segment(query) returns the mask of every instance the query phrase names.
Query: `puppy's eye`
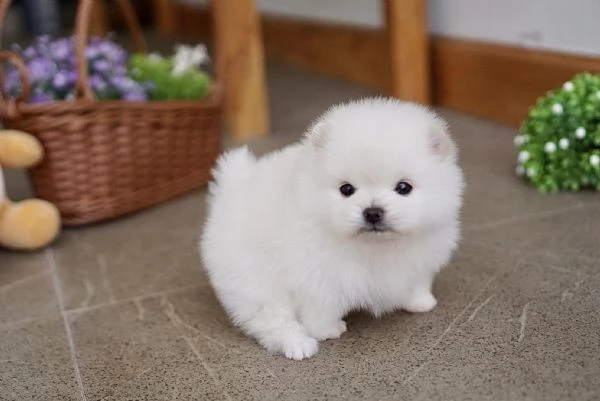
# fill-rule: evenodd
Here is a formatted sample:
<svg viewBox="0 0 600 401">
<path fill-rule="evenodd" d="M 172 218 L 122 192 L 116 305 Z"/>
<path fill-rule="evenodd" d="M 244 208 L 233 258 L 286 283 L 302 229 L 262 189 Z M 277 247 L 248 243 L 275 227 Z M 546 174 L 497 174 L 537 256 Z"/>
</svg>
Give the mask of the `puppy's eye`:
<svg viewBox="0 0 600 401">
<path fill-rule="evenodd" d="M 339 188 L 341 194 L 346 197 L 349 197 L 354 194 L 356 190 L 354 186 L 348 183 L 344 184 Z"/>
<path fill-rule="evenodd" d="M 399 194 L 403 196 L 405 196 L 411 193 L 413 189 L 412 185 L 405 181 L 401 181 L 395 186 L 395 191 Z"/>
</svg>

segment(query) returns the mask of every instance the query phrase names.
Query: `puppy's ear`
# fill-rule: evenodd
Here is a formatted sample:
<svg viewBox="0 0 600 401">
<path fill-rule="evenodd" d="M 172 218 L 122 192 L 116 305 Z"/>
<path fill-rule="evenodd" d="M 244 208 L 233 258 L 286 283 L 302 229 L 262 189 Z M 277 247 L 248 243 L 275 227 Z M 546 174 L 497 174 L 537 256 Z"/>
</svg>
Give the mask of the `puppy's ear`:
<svg viewBox="0 0 600 401">
<path fill-rule="evenodd" d="M 317 147 L 321 148 L 325 146 L 326 138 L 327 124 L 325 120 L 319 119 L 312 124 L 308 129 L 305 135 L 305 137 L 308 141 L 310 143 Z"/>
<path fill-rule="evenodd" d="M 452 159 L 456 158 L 457 149 L 455 144 L 449 134 L 446 122 L 438 118 L 436 118 L 430 126 L 429 129 L 429 143 L 434 154 L 443 160 Z"/>
</svg>

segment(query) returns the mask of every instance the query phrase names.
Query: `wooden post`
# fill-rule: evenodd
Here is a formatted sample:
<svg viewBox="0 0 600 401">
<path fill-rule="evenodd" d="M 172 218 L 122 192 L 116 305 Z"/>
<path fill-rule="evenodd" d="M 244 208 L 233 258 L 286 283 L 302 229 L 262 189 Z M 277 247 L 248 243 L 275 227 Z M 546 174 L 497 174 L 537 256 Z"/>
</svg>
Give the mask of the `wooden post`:
<svg viewBox="0 0 600 401">
<path fill-rule="evenodd" d="M 255 0 L 213 0 L 211 4 L 214 34 L 216 68 L 218 76 L 225 85 L 225 112 L 226 122 L 230 132 L 237 139 L 266 134 L 269 132 L 269 117 L 262 32 L 260 19 Z"/>
<path fill-rule="evenodd" d="M 110 27 L 110 15 L 108 9 L 106 0 L 95 0 L 93 3 L 93 7 L 90 22 L 90 28 L 89 35 L 102 37 L 108 34 Z"/>
<path fill-rule="evenodd" d="M 386 0 L 386 12 L 387 28 L 389 35 L 390 52 L 392 69 L 392 95 L 403 100 L 419 102 L 425 104 L 431 104 L 430 65 L 429 43 L 427 27 L 427 0 Z"/>
<path fill-rule="evenodd" d="M 175 34 L 175 26 L 176 22 L 175 13 L 175 7 L 174 0 L 153 0 L 153 15 L 156 27 L 159 34 L 168 36 Z"/>
</svg>

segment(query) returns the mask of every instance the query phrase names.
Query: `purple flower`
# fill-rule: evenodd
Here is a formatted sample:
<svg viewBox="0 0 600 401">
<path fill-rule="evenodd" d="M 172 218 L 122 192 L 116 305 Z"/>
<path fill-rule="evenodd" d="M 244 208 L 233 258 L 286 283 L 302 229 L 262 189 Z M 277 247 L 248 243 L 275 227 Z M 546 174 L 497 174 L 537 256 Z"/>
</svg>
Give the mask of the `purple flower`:
<svg viewBox="0 0 600 401">
<path fill-rule="evenodd" d="M 4 87 L 4 92 L 10 96 L 18 96 L 21 92 L 22 87 L 21 86 L 20 82 L 16 82 L 8 83 L 10 82 L 5 82 Z"/>
<path fill-rule="evenodd" d="M 44 103 L 53 101 L 55 99 L 50 95 L 39 91 L 35 91 L 31 96 L 31 103 Z"/>
<path fill-rule="evenodd" d="M 43 35 L 38 37 L 37 36 L 34 47 L 39 56 L 40 55 L 48 56 L 50 52 L 49 48 L 50 42 L 50 36 L 48 35 Z"/>
<path fill-rule="evenodd" d="M 29 63 L 28 68 L 31 81 L 35 84 L 42 82 L 47 81 L 53 76 L 55 68 L 53 62 L 43 58 L 39 57 L 34 59 Z"/>
<path fill-rule="evenodd" d="M 68 75 L 62 72 L 58 72 L 54 77 L 52 83 L 55 89 L 59 90 L 63 90 L 68 86 L 69 82 Z"/>
<path fill-rule="evenodd" d="M 33 45 L 25 49 L 16 48 L 17 53 L 20 53 L 27 64 L 32 91 L 31 103 L 41 103 L 61 99 L 75 99 L 74 92 L 78 76 L 78 71 L 76 49 L 76 39 L 72 37 L 62 38 L 53 40 L 48 36 L 39 36 L 35 41 Z M 92 37 L 84 52 L 90 68 L 90 85 L 93 91 L 100 97 L 120 98 L 133 101 L 147 100 L 147 90 L 151 90 L 151 85 L 141 85 L 129 77 L 127 66 L 127 52 L 119 45 L 110 39 L 104 40 Z M 4 89 L 9 96 L 17 96 L 21 90 L 21 81 L 17 70 L 9 65 L 5 72 Z"/>
<path fill-rule="evenodd" d="M 140 90 L 133 90 L 129 92 L 125 92 L 123 96 L 123 100 L 130 101 L 146 101 L 147 97 L 146 93 Z"/>
<path fill-rule="evenodd" d="M 115 76 L 125 76 L 127 73 L 127 69 L 126 67 L 122 65 L 118 65 L 113 68 L 113 72 Z"/>
<path fill-rule="evenodd" d="M 111 69 L 111 65 L 107 60 L 103 60 L 102 59 L 95 61 L 92 65 L 92 69 L 98 72 L 105 72 Z"/>
<path fill-rule="evenodd" d="M 90 78 L 90 84 L 92 89 L 97 92 L 101 92 L 106 90 L 108 86 L 108 85 L 104 79 L 100 76 L 96 75 L 92 75 Z"/>
<path fill-rule="evenodd" d="M 66 75 L 69 86 L 74 85 L 76 82 L 78 77 L 78 73 L 74 70 L 73 70 L 66 72 Z"/>
<path fill-rule="evenodd" d="M 54 42 L 50 45 L 50 53 L 54 60 L 59 61 L 64 61 L 70 57 L 73 50 L 72 42 L 68 39 L 61 39 Z"/>
<path fill-rule="evenodd" d="M 37 40 L 38 44 L 42 44 L 46 45 L 46 44 L 50 43 L 51 39 L 51 36 L 49 35 L 41 35 L 37 37 Z"/>
<path fill-rule="evenodd" d="M 115 76 L 110 79 L 111 85 L 117 88 L 121 88 L 125 85 L 124 81 L 125 83 L 126 78 L 121 76 Z"/>
<path fill-rule="evenodd" d="M 37 54 L 37 53 L 34 47 L 29 47 L 23 51 L 23 55 L 26 59 L 30 59 L 34 58 Z"/>
<path fill-rule="evenodd" d="M 123 49 L 121 49 L 118 54 L 116 60 L 118 62 L 122 63 L 126 63 L 128 58 L 128 53 Z"/>
<path fill-rule="evenodd" d="M 126 52 L 121 49 L 117 48 L 108 53 L 105 54 L 106 58 L 109 60 L 116 62 L 121 62 L 125 61 L 126 57 Z"/>
<path fill-rule="evenodd" d="M 114 44 L 107 41 L 103 41 L 98 44 L 98 49 L 101 53 L 105 55 L 109 54 L 115 50 L 115 49 L 118 50 L 118 46 Z"/>
<path fill-rule="evenodd" d="M 147 96 L 146 92 L 142 86 L 135 81 L 128 77 L 124 77 L 116 76 L 117 77 L 112 77 L 111 82 L 114 87 L 121 93 L 124 100 L 133 101 L 142 101 L 147 100 Z"/>
<path fill-rule="evenodd" d="M 12 94 L 21 90 L 21 80 L 19 72 L 15 68 L 11 68 L 7 70 L 5 76 L 5 83 L 4 81 L 6 91 Z"/>
<path fill-rule="evenodd" d="M 114 76 L 111 80 L 112 85 L 116 87 L 119 90 L 123 92 L 131 91 L 137 89 L 138 85 L 135 81 L 128 77 L 118 76 Z"/>
<path fill-rule="evenodd" d="M 102 40 L 104 41 L 97 42 L 96 46 L 99 53 L 106 58 L 111 61 L 125 61 L 126 57 L 126 53 L 124 49 L 120 45 L 109 40 Z"/>
<path fill-rule="evenodd" d="M 86 58 L 89 60 L 97 58 L 100 54 L 98 47 L 97 47 L 93 45 L 89 45 L 86 49 L 85 54 Z"/>
</svg>

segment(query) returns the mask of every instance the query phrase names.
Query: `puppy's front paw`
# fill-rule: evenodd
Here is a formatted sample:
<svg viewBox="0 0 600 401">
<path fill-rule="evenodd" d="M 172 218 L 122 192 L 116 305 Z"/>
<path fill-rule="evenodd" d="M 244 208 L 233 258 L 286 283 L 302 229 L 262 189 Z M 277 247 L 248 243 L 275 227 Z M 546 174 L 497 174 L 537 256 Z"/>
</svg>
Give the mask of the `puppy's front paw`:
<svg viewBox="0 0 600 401">
<path fill-rule="evenodd" d="M 329 339 L 336 339 L 340 338 L 343 333 L 347 331 L 347 327 L 345 321 L 341 320 L 335 320 L 326 323 L 320 322 L 320 324 L 309 324 L 307 328 L 310 336 L 315 338 L 320 341 L 323 341 Z"/>
<path fill-rule="evenodd" d="M 287 358 L 296 360 L 300 360 L 314 356 L 318 350 L 318 342 L 314 338 L 304 335 L 296 335 L 292 336 L 284 341 L 283 348 L 284 353 Z"/>
<path fill-rule="evenodd" d="M 415 313 L 421 313 L 430 311 L 437 305 L 437 301 L 433 295 L 429 292 L 416 293 L 404 306 L 404 309 L 410 312 Z"/>
</svg>

